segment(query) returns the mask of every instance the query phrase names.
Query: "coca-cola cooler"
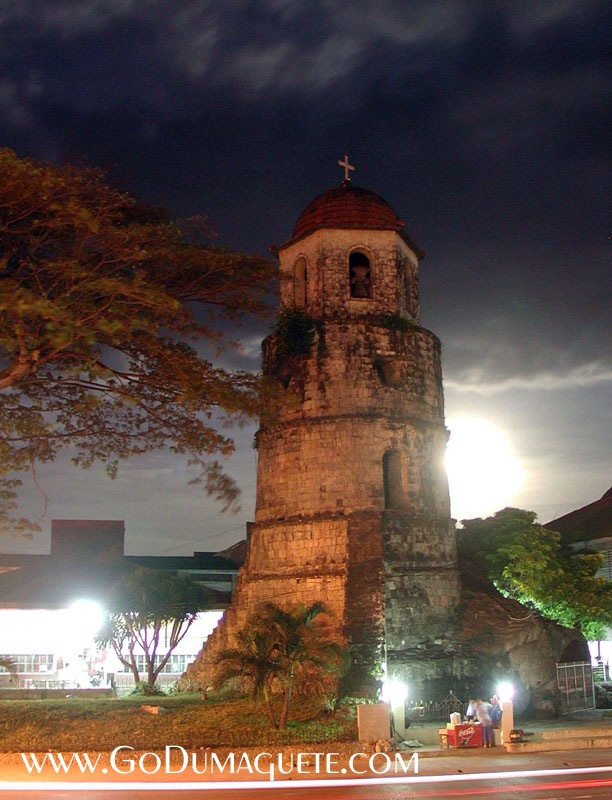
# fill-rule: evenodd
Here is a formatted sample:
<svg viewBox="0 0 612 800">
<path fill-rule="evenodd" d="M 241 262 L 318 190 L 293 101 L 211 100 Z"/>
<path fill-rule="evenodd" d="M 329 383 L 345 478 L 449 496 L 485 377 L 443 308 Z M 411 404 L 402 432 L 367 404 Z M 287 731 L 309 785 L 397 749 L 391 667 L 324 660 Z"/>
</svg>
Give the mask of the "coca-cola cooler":
<svg viewBox="0 0 612 800">
<path fill-rule="evenodd" d="M 448 746 L 453 747 L 482 747 L 482 729 L 480 723 L 470 722 L 469 723 L 453 724 L 448 724 L 447 728 Z"/>
</svg>

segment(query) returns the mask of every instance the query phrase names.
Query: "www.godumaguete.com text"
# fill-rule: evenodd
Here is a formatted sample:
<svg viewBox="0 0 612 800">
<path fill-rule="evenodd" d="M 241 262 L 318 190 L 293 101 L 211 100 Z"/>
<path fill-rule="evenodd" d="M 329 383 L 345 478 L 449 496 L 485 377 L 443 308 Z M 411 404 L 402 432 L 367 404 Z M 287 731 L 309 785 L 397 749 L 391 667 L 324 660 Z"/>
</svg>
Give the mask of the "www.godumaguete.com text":
<svg viewBox="0 0 612 800">
<path fill-rule="evenodd" d="M 91 754 L 86 752 L 65 754 L 58 752 L 36 753 L 20 753 L 26 769 L 30 775 L 40 775 L 50 772 L 56 775 L 80 774 L 100 777 L 104 775 L 161 776 L 181 775 L 187 772 L 208 777 L 264 777 L 272 781 L 291 774 L 317 776 L 344 776 L 351 777 L 369 775 L 418 774 L 418 754 L 356 753 L 342 759 L 339 753 L 321 752 L 277 753 L 262 752 L 255 754 L 231 752 L 223 757 L 212 751 L 189 751 L 179 745 L 167 745 L 162 752 L 137 753 L 133 747 L 117 746 L 109 755 L 108 762 L 101 753 Z"/>
</svg>

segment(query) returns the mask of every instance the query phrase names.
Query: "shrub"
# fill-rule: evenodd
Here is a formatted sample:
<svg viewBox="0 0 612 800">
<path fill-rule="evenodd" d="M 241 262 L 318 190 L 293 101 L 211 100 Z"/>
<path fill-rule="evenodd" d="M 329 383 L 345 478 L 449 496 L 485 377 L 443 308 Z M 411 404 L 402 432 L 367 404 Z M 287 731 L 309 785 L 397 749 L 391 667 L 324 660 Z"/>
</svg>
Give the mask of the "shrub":
<svg viewBox="0 0 612 800">
<path fill-rule="evenodd" d="M 277 344 L 277 356 L 286 357 L 296 357 L 308 355 L 313 343 L 316 329 L 315 322 L 306 312 L 298 308 L 285 308 L 278 311 L 274 332 Z"/>
</svg>

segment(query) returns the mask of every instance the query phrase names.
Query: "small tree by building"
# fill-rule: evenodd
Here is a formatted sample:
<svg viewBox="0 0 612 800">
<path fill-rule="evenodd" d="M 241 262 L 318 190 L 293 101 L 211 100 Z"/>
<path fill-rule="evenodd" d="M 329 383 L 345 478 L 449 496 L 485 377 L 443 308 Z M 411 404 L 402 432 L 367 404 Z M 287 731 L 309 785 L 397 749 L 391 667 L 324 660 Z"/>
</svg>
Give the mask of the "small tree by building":
<svg viewBox="0 0 612 800">
<path fill-rule="evenodd" d="M 596 574 L 602 560 L 601 554 L 590 552 L 576 552 L 563 539 L 562 534 L 538 524 L 534 512 L 512 508 L 506 508 L 485 519 L 479 518 L 462 521 L 463 528 L 458 531 L 459 556 L 478 564 L 478 568 L 487 575 L 504 595 L 514 598 L 524 605 L 565 626 L 579 628 L 588 640 L 595 640 L 602 637 L 604 628 L 612 625 L 612 584 Z"/>
<path fill-rule="evenodd" d="M 143 568 L 138 568 L 123 578 L 114 592 L 105 624 L 98 634 L 97 641 L 100 646 L 111 647 L 121 663 L 131 671 L 137 684 L 143 684 L 144 692 L 153 692 L 157 678 L 168 662 L 173 652 L 185 636 L 200 611 L 211 607 L 211 594 L 209 590 L 190 578 Z M 142 678 L 136 661 L 139 649 L 143 653 L 145 668 Z"/>
<path fill-rule="evenodd" d="M 238 634 L 236 647 L 222 651 L 216 660 L 216 668 L 213 683 L 217 689 L 237 679 L 255 700 L 263 698 L 270 725 L 281 730 L 286 728 L 294 692 L 311 696 L 324 695 L 332 691 L 339 675 L 343 673 L 348 664 L 348 651 L 336 641 L 329 630 L 315 622 L 316 618 L 327 612 L 322 604 L 315 603 L 307 607 L 300 603 L 287 611 L 273 603 L 261 605 Z M 277 722 L 272 703 L 273 693 L 282 693 L 283 701 L 280 716 Z"/>
<path fill-rule="evenodd" d="M 17 668 L 15 662 L 10 656 L 0 656 L 0 672 L 8 672 L 12 675 L 16 674 Z"/>
</svg>

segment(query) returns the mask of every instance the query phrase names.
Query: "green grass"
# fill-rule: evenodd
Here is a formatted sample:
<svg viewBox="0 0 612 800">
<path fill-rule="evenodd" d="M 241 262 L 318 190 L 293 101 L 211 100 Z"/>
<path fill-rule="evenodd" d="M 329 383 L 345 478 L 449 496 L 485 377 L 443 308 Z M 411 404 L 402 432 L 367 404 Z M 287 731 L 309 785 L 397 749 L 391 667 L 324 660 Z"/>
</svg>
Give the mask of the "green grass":
<svg viewBox="0 0 612 800">
<path fill-rule="evenodd" d="M 128 745 L 138 750 L 161 750 L 167 745 L 180 745 L 188 749 L 203 747 L 224 747 L 297 744 L 304 742 L 351 741 L 357 738 L 356 724 L 350 708 L 342 707 L 333 717 L 297 699 L 286 731 L 272 731 L 262 709 L 243 697 L 202 699 L 194 695 L 170 697 L 136 697 L 91 699 L 75 698 L 59 700 L 18 700 L 0 701 L 0 752 L 71 751 L 108 751 L 120 745 Z M 140 705 L 159 705 L 167 709 L 169 713 L 154 715 L 141 710 Z"/>
</svg>

